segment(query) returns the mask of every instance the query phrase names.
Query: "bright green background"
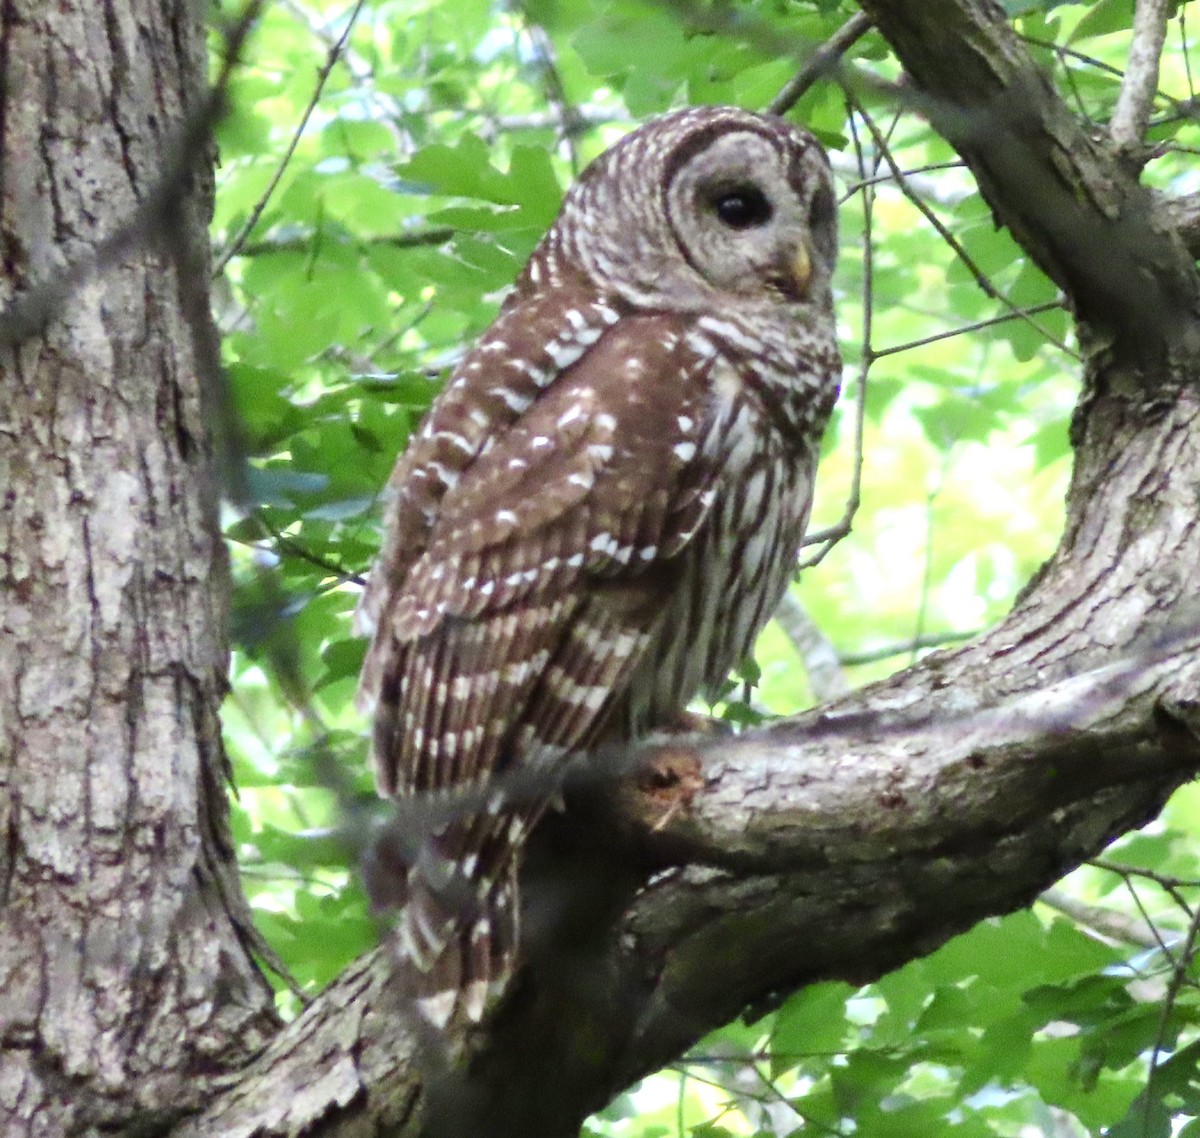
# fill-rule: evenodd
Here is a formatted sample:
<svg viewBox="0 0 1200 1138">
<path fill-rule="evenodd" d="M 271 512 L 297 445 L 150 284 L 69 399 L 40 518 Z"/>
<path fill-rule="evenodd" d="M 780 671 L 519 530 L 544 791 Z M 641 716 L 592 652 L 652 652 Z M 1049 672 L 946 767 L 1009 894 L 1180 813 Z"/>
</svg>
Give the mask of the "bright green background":
<svg viewBox="0 0 1200 1138">
<path fill-rule="evenodd" d="M 523 7 L 476 0 L 278 0 L 268 6 L 231 88 L 231 112 L 221 125 L 214 251 L 224 270 L 214 284 L 229 376 L 252 464 L 248 498 L 226 513 L 236 572 L 233 686 L 224 721 L 238 789 L 233 825 L 259 922 L 304 991 L 314 993 L 377 937 L 353 865 L 376 806 L 353 691 L 364 646 L 349 633 L 358 585 L 379 541 L 378 489 L 454 361 L 494 316 L 504 290 L 553 216 L 574 171 L 645 116 L 689 102 L 729 102 L 760 109 L 854 7 L 831 0 L 712 4 L 641 0 L 534 0 Z M 1060 307 L 1017 319 L 1011 310 L 1054 303 L 1057 292 L 993 220 L 952 151 L 876 84 L 854 88 L 908 182 L 898 188 L 861 115 L 851 121 L 841 88 L 824 80 L 792 112 L 828 144 L 844 196 L 838 310 L 847 368 L 842 402 L 825 444 L 814 527 L 841 517 L 855 465 L 854 420 L 864 356 L 870 354 L 861 503 L 850 535 L 804 576 L 793 595 L 844 659 L 883 657 L 843 669 L 855 686 L 912 660 L 914 640 L 965 635 L 994 623 L 1057 542 L 1069 465 L 1067 426 L 1079 379 L 1069 318 Z M 1197 794 L 1183 789 L 1153 825 L 1107 852 L 1133 872 L 1081 868 L 1060 887 L 1065 897 L 1102 908 L 1085 922 L 1062 913 L 1063 897 L 980 927 L 870 986 L 819 985 L 797 994 L 772 1016 L 715 1033 L 674 1069 L 646 1081 L 588 1124 L 591 1135 L 825 1134 L 933 1138 L 940 1135 L 1200 1135 L 1196 1058 L 1199 1013 L 1190 957 Z M 1007 2 L 1017 27 L 1079 115 L 1103 124 L 1112 109 L 1128 44 L 1130 0 L 1081 5 Z M 1152 137 L 1163 145 L 1146 176 L 1164 189 L 1196 189 L 1197 128 L 1177 104 L 1192 97 L 1182 14 L 1172 22 Z M 722 709 L 735 720 L 799 710 L 814 700 L 800 655 L 776 623 L 761 638 L 752 707 L 738 701 Z M 868 34 L 849 55 L 849 75 L 894 80 L 898 69 L 878 36 Z M 869 210 L 871 351 L 863 351 Z M 911 201 L 914 195 L 955 237 L 952 249 Z M 353 20 L 345 49 L 320 84 L 330 51 Z M 298 998 L 281 988 L 280 1005 L 291 1015 Z"/>
</svg>

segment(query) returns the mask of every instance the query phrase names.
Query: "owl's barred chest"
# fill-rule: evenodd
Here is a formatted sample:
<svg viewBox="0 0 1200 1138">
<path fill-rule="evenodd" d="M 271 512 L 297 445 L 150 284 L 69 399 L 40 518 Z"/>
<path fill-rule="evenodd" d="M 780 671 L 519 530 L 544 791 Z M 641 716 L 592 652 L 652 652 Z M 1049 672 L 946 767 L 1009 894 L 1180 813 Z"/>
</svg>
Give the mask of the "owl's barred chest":
<svg viewBox="0 0 1200 1138">
<path fill-rule="evenodd" d="M 798 435 L 793 423 L 780 419 L 780 406 L 765 407 L 759 392 L 747 391 L 739 381 L 725 384 L 725 405 L 714 419 L 702 451 L 720 468 L 712 509 L 681 558 L 674 587 L 664 606 L 659 644 L 649 652 L 629 686 L 627 729 L 638 735 L 671 722 L 694 695 L 715 693 L 736 665 L 749 655 L 758 632 L 771 617 L 792 577 L 810 512 L 818 441 L 829 411 L 820 407 Z M 836 382 L 829 378 L 822 386 L 836 394 Z M 812 398 L 801 413 L 813 415 Z"/>
</svg>

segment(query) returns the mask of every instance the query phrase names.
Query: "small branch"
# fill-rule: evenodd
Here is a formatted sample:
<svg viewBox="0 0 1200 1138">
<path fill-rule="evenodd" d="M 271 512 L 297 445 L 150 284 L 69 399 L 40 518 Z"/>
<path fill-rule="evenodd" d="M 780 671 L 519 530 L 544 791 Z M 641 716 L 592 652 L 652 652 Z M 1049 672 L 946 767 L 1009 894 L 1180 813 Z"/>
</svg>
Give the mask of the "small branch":
<svg viewBox="0 0 1200 1138">
<path fill-rule="evenodd" d="M 957 160 L 931 163 L 903 171 L 911 188 L 922 196 L 946 205 L 957 205 L 972 193 L 970 189 L 957 187 L 949 188 L 939 179 L 921 177 L 925 173 L 956 169 L 965 169 L 965 163 Z M 850 182 L 843 191 L 839 204 L 844 203 L 864 186 L 890 183 L 896 180 L 891 170 L 864 180 Z M 831 167 L 839 174 L 857 174 L 856 163 L 836 153 L 830 155 Z"/>
<path fill-rule="evenodd" d="M 295 19 L 302 24 L 323 44 L 327 51 L 335 47 L 339 38 L 309 10 L 298 0 L 278 0 L 281 6 L 292 14 Z M 346 66 L 360 83 L 370 83 L 374 78 L 374 70 L 364 62 L 355 58 L 353 53 L 343 48 L 341 57 Z"/>
<path fill-rule="evenodd" d="M 519 114 L 499 115 L 480 127 L 480 136 L 486 140 L 492 139 L 501 133 L 554 129 L 574 137 L 593 127 L 616 124 L 633 124 L 628 116 L 616 115 L 612 109 L 592 104 L 572 105 L 570 116 L 565 120 L 556 112 L 535 111 Z"/>
<path fill-rule="evenodd" d="M 1186 23 L 1186 5 L 1180 5 L 1178 13 L 1178 23 L 1180 47 L 1189 93 L 1189 100 L 1194 102 L 1196 98 L 1196 89 L 1194 84 L 1190 61 Z"/>
<path fill-rule="evenodd" d="M 1109 859 L 1095 858 L 1087 862 L 1094 867 L 1116 874 L 1122 878 L 1134 899 L 1140 904 L 1137 892 L 1133 885 L 1133 878 L 1139 878 L 1152 882 L 1170 896 L 1174 903 L 1192 918 L 1194 910 L 1192 905 L 1184 895 L 1183 890 L 1200 886 L 1200 881 L 1183 879 L 1134 866 L 1116 862 Z M 1168 951 L 1163 944 L 1164 951 Z"/>
<path fill-rule="evenodd" d="M 863 236 L 862 331 L 860 350 L 860 365 L 856 394 L 854 429 L 854 462 L 850 488 L 842 516 L 835 525 L 824 530 L 805 535 L 802 546 L 819 545 L 820 549 L 800 563 L 799 571 L 810 568 L 819 563 L 839 541 L 848 536 L 861 501 L 861 487 L 864 449 L 866 395 L 869 372 L 875 358 L 872 339 L 874 290 L 873 213 L 875 189 L 867 174 L 865 155 L 855 123 L 854 113 L 848 115 L 859 173 L 862 181 Z M 880 162 L 876 154 L 871 177 L 878 173 Z"/>
<path fill-rule="evenodd" d="M 271 524 L 263 510 L 258 508 L 254 513 L 255 518 L 275 543 L 277 549 L 273 550 L 253 542 L 245 542 L 249 547 L 267 553 L 291 555 L 305 561 L 333 577 L 337 584 L 349 583 L 362 587 L 366 585 L 366 579 L 363 575 L 347 569 L 312 552 L 303 545 L 287 535 Z"/>
<path fill-rule="evenodd" d="M 1145 922 L 1104 907 L 1083 902 L 1057 887 L 1052 887 L 1042 893 L 1039 899 L 1042 903 L 1107 939 L 1145 949 L 1157 949 L 1160 945 L 1160 937 L 1154 929 Z"/>
<path fill-rule="evenodd" d="M 1197 938 L 1200 933 L 1200 914 L 1196 914 L 1189 925 L 1187 936 L 1173 968 L 1171 977 L 1161 1009 L 1159 1022 L 1153 1046 L 1150 1050 L 1150 1060 L 1142 1106 L 1143 1134 L 1151 1133 L 1151 1113 L 1154 1097 L 1149 1092 L 1154 1083 L 1161 1056 L 1166 1046 L 1170 1019 L 1196 952 Z"/>
<path fill-rule="evenodd" d="M 1061 299 L 1023 308 L 961 326 L 914 340 L 876 350 L 875 355 L 876 359 L 910 350 L 943 340 L 1011 321 L 1062 308 L 1065 304 Z"/>
<path fill-rule="evenodd" d="M 1156 222 L 1175 230 L 1191 255 L 1195 258 L 1200 258 L 1200 192 L 1173 198 L 1156 197 L 1153 211 Z"/>
<path fill-rule="evenodd" d="M 917 108 L 970 166 L 985 202 L 1039 266 L 1067 295 L 1084 330 L 1112 337 L 1117 355 L 1144 363 L 1160 359 L 1163 350 L 1192 352 L 1200 339 L 1194 319 L 1200 287 L 1194 267 L 1171 237 L 1156 225 L 1150 210 L 1151 194 L 1125 168 L 1112 162 L 1111 147 L 1098 142 L 1062 100 L 1013 31 L 1000 6 L 951 0 L 924 0 L 919 6 L 896 0 L 861 0 L 861 5 L 891 45 L 910 79 L 903 87 L 907 105 Z"/>
<path fill-rule="evenodd" d="M 841 58 L 873 25 L 866 13 L 858 12 L 848 20 L 823 44 L 816 49 L 797 73 L 781 90 L 765 109 L 768 113 L 782 115 L 791 109 L 815 82 L 827 75 L 837 64 Z"/>
<path fill-rule="evenodd" d="M 577 176 L 581 167 L 575 143 L 575 138 L 580 132 L 577 123 L 576 109 L 568 97 L 552 41 L 543 27 L 532 20 L 522 7 L 521 12 L 527 34 L 535 55 L 537 68 L 541 73 L 546 96 L 556 118 L 555 127 L 558 140 L 565 149 L 572 172 Z"/>
<path fill-rule="evenodd" d="M 919 599 L 912 639 L 914 644 L 909 663 L 916 663 L 919 650 L 914 646 L 925 634 L 925 624 L 928 614 L 929 599 L 932 591 L 933 575 L 933 552 L 936 527 L 935 522 L 935 506 L 945 484 L 953 456 L 956 436 L 944 436 L 945 447 L 936 484 L 927 492 L 925 515 L 925 539 L 922 557 L 922 572 Z"/>
<path fill-rule="evenodd" d="M 1109 128 L 1113 141 L 1124 150 L 1131 153 L 1141 146 L 1145 135 L 1158 83 L 1159 64 L 1166 36 L 1170 4 L 1167 0 L 1137 0 L 1133 21 L 1133 32 L 1126 71 Z"/>
<path fill-rule="evenodd" d="M 836 648 L 813 620 L 797 597 L 790 591 L 784 593 L 774 618 L 800 658 L 807 675 L 812 694 L 819 703 L 846 694 L 851 688 L 842 669 Z"/>
<path fill-rule="evenodd" d="M 284 236 L 268 237 L 258 241 L 244 243 L 236 252 L 242 256 L 256 256 L 292 252 L 307 252 L 318 235 L 323 242 L 342 245 L 381 246 L 405 249 L 436 246 L 446 243 L 460 231 L 450 226 L 436 226 L 362 238 L 358 237 L 353 238 L 330 232 L 306 232 Z"/>
<path fill-rule="evenodd" d="M 907 179 L 892 154 L 873 119 L 856 99 L 854 104 L 873 138 L 878 151 L 891 170 L 898 186 L 907 198 L 925 218 L 965 266 L 981 291 L 1004 306 L 1015 316 L 1022 319 L 1044 339 L 1078 362 L 1081 358 L 1079 354 L 1052 335 L 1026 314 L 995 286 L 959 241 L 923 199 L 908 186 Z"/>
<path fill-rule="evenodd" d="M 340 37 L 328 51 L 325 63 L 318 75 L 310 100 L 272 177 L 241 228 L 218 259 L 212 270 L 212 277 L 219 277 L 232 257 L 237 255 L 243 244 L 258 222 L 292 158 L 330 74 L 340 56 L 366 0 L 358 0 Z"/>
<path fill-rule="evenodd" d="M 924 650 L 938 648 L 968 640 L 976 636 L 979 632 L 945 632 L 941 633 L 929 633 L 900 642 L 883 646 L 879 648 L 839 654 L 839 662 L 844 667 L 861 666 Z"/>
</svg>

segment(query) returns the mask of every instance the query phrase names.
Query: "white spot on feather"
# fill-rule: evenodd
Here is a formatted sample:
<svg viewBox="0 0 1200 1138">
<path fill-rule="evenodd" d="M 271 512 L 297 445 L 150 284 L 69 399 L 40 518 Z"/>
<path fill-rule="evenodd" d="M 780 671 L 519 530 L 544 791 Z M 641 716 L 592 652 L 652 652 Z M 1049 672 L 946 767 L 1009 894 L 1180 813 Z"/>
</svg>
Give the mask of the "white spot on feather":
<svg viewBox="0 0 1200 1138">
<path fill-rule="evenodd" d="M 555 367 L 561 371 L 577 361 L 582 352 L 579 343 L 565 343 L 557 341 L 549 341 L 545 347 L 546 353 L 554 363 Z"/>
<path fill-rule="evenodd" d="M 614 536 L 606 533 L 600 533 L 593 538 L 589 545 L 589 549 L 595 552 L 608 554 L 610 555 L 616 551 L 618 544 Z"/>
<path fill-rule="evenodd" d="M 423 1018 L 438 1029 L 444 1029 L 448 1023 L 453 1012 L 458 992 L 454 990 L 445 990 L 431 996 L 420 997 L 414 1002 Z"/>
<path fill-rule="evenodd" d="M 525 411 L 532 401 L 531 397 L 504 386 L 495 386 L 489 389 L 488 393 L 500 399 L 513 412 L 519 414 Z"/>
<path fill-rule="evenodd" d="M 431 461 L 426 465 L 432 470 L 439 480 L 447 490 L 452 489 L 457 483 L 459 476 L 458 472 L 450 469 L 439 463 Z"/>
<path fill-rule="evenodd" d="M 565 427 L 574 422 L 584 417 L 584 410 L 581 405 L 575 404 L 560 416 L 556 422 L 559 427 Z"/>
<path fill-rule="evenodd" d="M 469 456 L 474 456 L 476 447 L 472 442 L 456 432 L 448 431 L 441 431 L 436 438 L 439 440 L 444 440 L 457 449 Z"/>
</svg>

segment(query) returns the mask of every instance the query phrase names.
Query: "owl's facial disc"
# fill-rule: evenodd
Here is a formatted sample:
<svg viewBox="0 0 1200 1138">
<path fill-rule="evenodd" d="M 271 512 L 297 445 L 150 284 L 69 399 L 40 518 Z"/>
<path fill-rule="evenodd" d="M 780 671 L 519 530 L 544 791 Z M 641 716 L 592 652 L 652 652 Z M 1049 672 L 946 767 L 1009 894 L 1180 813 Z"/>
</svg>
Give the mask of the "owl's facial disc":
<svg viewBox="0 0 1200 1138">
<path fill-rule="evenodd" d="M 708 140 L 705 147 L 683 154 L 668 183 L 665 207 L 678 244 L 689 266 L 715 288 L 746 295 L 761 295 L 792 302 L 806 301 L 819 273 L 827 280 L 831 265 L 832 239 L 819 229 L 832 231 L 835 221 L 824 200 L 831 200 L 826 169 L 814 146 L 811 156 L 799 148 L 784 147 L 755 130 L 731 130 Z"/>
</svg>

